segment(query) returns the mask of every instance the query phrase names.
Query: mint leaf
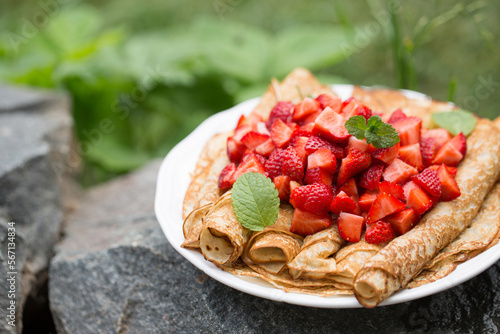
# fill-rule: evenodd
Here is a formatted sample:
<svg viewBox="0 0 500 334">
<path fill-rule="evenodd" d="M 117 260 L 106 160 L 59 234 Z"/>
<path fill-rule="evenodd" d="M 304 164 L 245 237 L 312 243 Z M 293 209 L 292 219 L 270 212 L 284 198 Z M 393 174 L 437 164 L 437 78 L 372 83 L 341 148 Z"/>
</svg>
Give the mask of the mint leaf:
<svg viewBox="0 0 500 334">
<path fill-rule="evenodd" d="M 455 136 L 461 132 L 467 136 L 472 132 L 475 127 L 477 122 L 475 118 L 471 112 L 465 110 L 459 109 L 460 110 L 434 113 L 432 114 L 432 118 L 435 123 L 439 126 L 447 130 Z"/>
<path fill-rule="evenodd" d="M 232 188 L 232 204 L 237 218 L 243 227 L 247 228 L 253 231 L 262 231 L 264 227 L 272 225 L 276 222 L 278 215 L 280 203 L 278 192 L 270 178 L 258 173 L 252 172 L 244 174 L 237 179 Z"/>
<path fill-rule="evenodd" d="M 346 121 L 345 126 L 349 133 L 354 136 L 358 139 L 361 140 L 365 138 L 366 124 L 366 120 L 363 116 L 357 115 L 359 116 L 355 116 L 351 117 Z"/>
</svg>

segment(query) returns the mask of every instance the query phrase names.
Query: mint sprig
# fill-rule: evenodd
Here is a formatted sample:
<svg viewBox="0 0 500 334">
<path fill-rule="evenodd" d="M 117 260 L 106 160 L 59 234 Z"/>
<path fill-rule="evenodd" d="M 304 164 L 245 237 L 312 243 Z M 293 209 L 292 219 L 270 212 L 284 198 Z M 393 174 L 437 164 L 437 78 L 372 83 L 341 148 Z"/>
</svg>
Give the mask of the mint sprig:
<svg viewBox="0 0 500 334">
<path fill-rule="evenodd" d="M 372 116 L 366 121 L 365 117 L 358 115 L 349 118 L 345 124 L 345 126 L 349 133 L 358 139 L 362 140 L 366 138 L 367 143 L 372 145 L 377 148 L 386 148 L 391 147 L 400 142 L 399 133 L 390 124 L 383 122 L 380 116 Z"/>
<path fill-rule="evenodd" d="M 278 217 L 280 202 L 277 191 L 272 180 L 261 174 L 252 172 L 244 174 L 237 179 L 233 186 L 231 195 L 233 208 L 237 218 L 242 226 L 253 231 L 261 231 L 267 226 L 273 225 L 276 221 Z"/>
<path fill-rule="evenodd" d="M 455 136 L 461 132 L 466 136 L 472 132 L 475 127 L 477 122 L 475 118 L 471 112 L 465 110 L 459 109 L 459 110 L 434 113 L 432 114 L 432 118 L 435 123 L 439 126 L 447 130 Z"/>
</svg>

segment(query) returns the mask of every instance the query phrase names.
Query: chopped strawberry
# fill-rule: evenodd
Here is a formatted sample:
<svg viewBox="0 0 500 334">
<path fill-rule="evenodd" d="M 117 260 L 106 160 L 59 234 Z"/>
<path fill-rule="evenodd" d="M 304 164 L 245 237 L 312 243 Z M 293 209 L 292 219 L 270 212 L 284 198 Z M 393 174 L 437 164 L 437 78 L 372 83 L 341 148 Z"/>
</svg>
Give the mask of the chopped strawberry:
<svg viewBox="0 0 500 334">
<path fill-rule="evenodd" d="M 317 118 L 313 130 L 314 133 L 329 140 L 331 140 L 337 143 L 346 143 L 350 135 L 345 127 L 345 120 L 342 116 L 338 114 L 333 110 L 327 106 L 323 111 Z"/>
<path fill-rule="evenodd" d="M 367 213 L 375 200 L 379 192 L 378 190 L 371 190 L 373 191 L 368 191 L 362 194 L 359 199 L 359 205 L 362 211 Z"/>
<path fill-rule="evenodd" d="M 384 165 L 380 164 L 375 164 L 370 167 L 361 174 L 361 176 L 359 180 L 359 185 L 369 190 L 373 190 L 377 189 L 381 179 L 384 168 Z"/>
<path fill-rule="evenodd" d="M 340 113 L 341 105 L 342 105 L 342 101 L 339 97 L 329 94 L 320 94 L 315 100 L 319 102 L 321 110 L 326 109 L 324 108 L 329 107 L 333 110 L 338 113 Z"/>
<path fill-rule="evenodd" d="M 345 192 L 341 191 L 340 191 L 331 203 L 330 209 L 333 213 L 338 214 L 341 212 L 355 213 L 357 206 L 356 204 L 351 197 L 348 196 Z"/>
<path fill-rule="evenodd" d="M 270 155 L 276 148 L 271 139 L 270 137 L 269 139 L 255 148 L 255 152 L 263 156 L 267 157 L 271 156 Z"/>
<path fill-rule="evenodd" d="M 457 167 L 446 166 L 445 164 L 447 170 L 450 175 L 454 177 L 456 176 L 458 170 Z M 429 168 L 433 170 L 438 171 L 438 170 L 441 165 L 432 165 L 427 168 Z"/>
<path fill-rule="evenodd" d="M 441 147 L 436 154 L 432 164 L 445 164 L 449 166 L 457 166 L 463 158 L 463 154 L 455 147 L 454 142 L 453 144 L 451 140 Z"/>
<path fill-rule="evenodd" d="M 307 153 L 305 149 L 305 147 L 307 143 L 309 138 L 305 136 L 294 136 L 291 142 L 291 145 L 295 150 L 301 159 L 304 165 L 306 165 L 305 164 L 307 160 Z"/>
<path fill-rule="evenodd" d="M 279 148 L 274 150 L 271 154 L 269 158 L 266 162 L 264 166 L 266 171 L 271 179 L 273 179 L 278 176 L 282 174 L 282 172 L 283 162 L 286 155 L 284 150 Z"/>
<path fill-rule="evenodd" d="M 339 146 L 332 144 L 327 141 L 320 138 L 316 136 L 311 136 L 307 142 L 305 148 L 307 155 L 311 154 L 317 150 L 321 148 L 326 147 L 331 150 L 334 155 L 335 155 L 336 159 L 342 159 L 346 156 L 343 148 Z"/>
<path fill-rule="evenodd" d="M 361 216 L 352 214 L 351 213 L 341 212 L 338 219 L 338 229 L 341 237 L 345 240 L 351 242 L 356 242 L 360 241 L 363 230 L 365 224 L 364 223 L 365 219 Z"/>
<path fill-rule="evenodd" d="M 407 117 L 397 121 L 392 124 L 394 128 L 398 131 L 400 136 L 401 146 L 412 145 L 410 144 L 420 143 L 420 135 L 422 122 L 421 118 L 417 117 Z"/>
<path fill-rule="evenodd" d="M 231 187 L 232 185 L 232 181 L 231 183 L 232 177 L 233 175 L 236 170 L 236 166 L 235 163 L 231 163 L 224 167 L 225 168 L 221 171 L 218 182 L 218 187 L 221 189 L 226 189 Z"/>
<path fill-rule="evenodd" d="M 430 129 L 430 130 L 422 128 L 421 133 L 421 141 L 426 140 L 432 138 L 434 141 L 436 146 L 436 150 L 437 150 L 441 147 L 447 142 L 452 139 L 452 138 L 448 131 L 444 129 L 440 128 L 436 129 Z"/>
<path fill-rule="evenodd" d="M 330 186 L 332 183 L 332 174 L 318 167 L 314 168 L 308 168 L 306 171 L 304 179 L 304 183 L 307 184 L 319 183 L 323 183 Z"/>
<path fill-rule="evenodd" d="M 288 125 L 281 120 L 282 119 L 277 118 L 272 125 L 271 130 L 271 138 L 275 146 L 279 148 L 282 148 L 289 144 L 290 141 L 292 137 L 293 131 Z"/>
<path fill-rule="evenodd" d="M 401 109 L 395 109 L 389 118 L 387 123 L 392 124 L 393 124 L 408 117 Z"/>
<path fill-rule="evenodd" d="M 380 192 L 377 196 L 370 209 L 368 213 L 367 224 L 373 223 L 389 215 L 402 210 L 405 208 L 405 204 L 399 200 L 395 197 L 389 194 L 384 192 Z"/>
<path fill-rule="evenodd" d="M 344 183 L 350 178 L 361 172 L 369 167 L 371 163 L 371 156 L 368 154 L 360 151 L 355 148 L 351 148 L 346 158 L 342 159 L 342 161 L 337 182 L 338 185 L 342 185 Z"/>
<path fill-rule="evenodd" d="M 363 105 L 357 108 L 357 115 L 363 116 L 367 121 L 370 117 L 371 117 L 373 113 L 371 109 Z"/>
<path fill-rule="evenodd" d="M 344 192 L 355 201 L 357 202 L 359 197 L 358 192 L 357 186 L 355 180 L 351 178 L 347 181 L 345 183 L 342 187 L 340 187 L 339 191 L 343 191 Z"/>
<path fill-rule="evenodd" d="M 406 202 L 406 198 L 405 196 L 403 187 L 396 183 L 385 181 L 384 181 L 380 183 L 379 187 L 379 191 L 381 192 L 385 192 L 395 197 L 403 202 Z"/>
<path fill-rule="evenodd" d="M 263 164 L 261 160 L 257 154 L 250 154 L 245 157 L 235 171 L 232 176 L 231 182 L 234 183 L 238 178 L 240 176 L 246 173 L 253 172 L 264 174 L 266 172 Z"/>
<path fill-rule="evenodd" d="M 292 224 L 290 230 L 291 232 L 299 235 L 304 236 L 310 235 L 320 231 L 332 225 L 332 220 L 329 214 L 323 214 L 319 215 L 306 211 L 296 208 L 293 213 Z"/>
<path fill-rule="evenodd" d="M 339 112 L 350 103 L 354 100 L 356 99 L 352 96 L 348 98 L 342 102 L 341 109 Z"/>
<path fill-rule="evenodd" d="M 302 181 L 304 174 L 304 165 L 301 159 L 293 147 L 289 147 L 285 150 L 285 154 L 283 162 L 282 170 L 282 174 L 290 176 L 294 180 L 300 182 Z"/>
<path fill-rule="evenodd" d="M 265 142 L 269 139 L 269 136 L 264 134 L 259 133 L 255 131 L 250 131 L 242 137 L 241 142 L 242 143 L 250 150 L 254 149 Z"/>
<path fill-rule="evenodd" d="M 465 156 L 466 154 L 467 149 L 466 138 L 463 133 L 460 133 L 454 137 L 450 140 L 450 142 L 461 154 Z"/>
<path fill-rule="evenodd" d="M 270 136 L 270 134 L 269 130 L 268 130 L 265 122 L 258 122 L 254 128 L 252 129 L 255 131 L 262 134 L 266 134 L 266 135 Z"/>
<path fill-rule="evenodd" d="M 413 175 L 418 174 L 418 170 L 412 166 L 409 165 L 399 159 L 395 159 L 385 170 L 383 175 L 384 180 L 396 183 L 401 184 L 411 177 Z"/>
<path fill-rule="evenodd" d="M 391 224 L 387 222 L 383 221 L 378 221 L 374 223 L 369 225 L 368 225 L 366 230 L 365 237 L 366 242 L 373 244 L 378 244 L 390 241 L 395 237 L 395 233 L 393 228 Z"/>
<path fill-rule="evenodd" d="M 337 162 L 334 155 L 328 148 L 325 147 L 320 149 L 309 155 L 307 159 L 308 163 L 308 168 L 314 168 L 319 167 L 331 173 L 335 172 L 337 166 Z"/>
<path fill-rule="evenodd" d="M 267 161 L 267 159 L 263 156 L 259 154 L 250 152 L 247 151 L 247 152 L 243 157 L 241 161 L 241 163 L 248 161 L 251 158 L 256 158 L 263 166 Z"/>
<path fill-rule="evenodd" d="M 290 193 L 290 183 L 291 179 L 289 176 L 281 175 L 276 177 L 275 177 L 273 181 L 275 186 L 278 191 L 278 193 L 280 200 L 284 201 L 289 199 Z"/>
<path fill-rule="evenodd" d="M 288 123 L 292 122 L 292 116 L 291 112 L 294 105 L 290 102 L 280 101 L 272 108 L 269 118 L 266 122 L 266 127 L 270 130 L 272 125 L 276 119 L 281 119 L 284 123 Z"/>
<path fill-rule="evenodd" d="M 385 221 L 390 223 L 397 234 L 400 235 L 404 234 L 410 230 L 414 226 L 418 223 L 420 217 L 416 211 L 412 208 L 408 208 L 397 213 L 391 215 L 384 218 Z"/>
<path fill-rule="evenodd" d="M 400 143 L 397 143 L 397 144 L 391 147 L 387 148 L 376 148 L 374 147 L 370 144 L 368 147 L 367 151 L 372 157 L 377 159 L 387 164 L 389 164 L 393 162 L 397 157 L 400 149 Z"/>
<path fill-rule="evenodd" d="M 450 201 L 458 198 L 461 194 L 459 187 L 454 178 L 449 172 L 447 167 L 443 163 L 436 172 L 441 183 L 442 191 L 440 199 L 443 201 Z"/>
<path fill-rule="evenodd" d="M 423 162 L 421 152 L 420 143 L 400 147 L 399 152 L 399 159 L 414 167 L 418 170 L 422 170 L 423 168 Z"/>
<path fill-rule="evenodd" d="M 352 147 L 356 148 L 360 151 L 362 152 L 366 152 L 368 147 L 368 142 L 367 144 L 366 140 L 360 140 L 353 136 L 352 135 L 349 139 L 347 149 L 348 147 L 348 149 Z"/>
<path fill-rule="evenodd" d="M 296 121 L 300 120 L 308 116 L 308 115 L 316 113 L 320 108 L 320 103 L 317 101 L 309 97 L 305 97 L 301 102 L 294 106 L 293 113 L 293 120 Z"/>
<path fill-rule="evenodd" d="M 247 149 L 245 145 L 244 145 L 233 137 L 228 137 L 227 142 L 227 153 L 230 161 L 232 162 L 239 163 L 241 160 Z"/>
<path fill-rule="evenodd" d="M 421 138 L 420 148 L 422 157 L 422 161 L 424 165 L 425 166 L 429 166 L 432 162 L 434 160 L 437 149 L 436 139 L 429 137 L 427 138 Z"/>
<path fill-rule="evenodd" d="M 241 142 L 241 140 L 248 132 L 252 131 L 252 127 L 250 125 L 246 124 L 245 124 L 241 126 L 240 126 L 235 129 L 235 133 L 233 137 L 236 141 Z"/>
<path fill-rule="evenodd" d="M 307 211 L 315 213 L 327 213 L 333 200 L 333 197 L 330 186 L 328 186 L 322 183 L 314 183 L 314 184 L 302 186 L 294 189 L 290 196 L 290 203 L 296 208 Z"/>
<path fill-rule="evenodd" d="M 431 208 L 434 204 L 432 200 L 421 188 L 415 188 L 410 191 L 407 202 L 407 206 L 414 209 L 419 215 L 422 215 Z"/>
<path fill-rule="evenodd" d="M 293 192 L 294 189 L 300 187 L 301 185 L 297 182 L 292 180 L 291 182 L 290 180 L 290 193 Z"/>
<path fill-rule="evenodd" d="M 408 198 L 411 190 L 412 190 L 416 188 L 420 188 L 416 183 L 412 181 L 407 181 L 403 186 L 404 195 L 407 200 Z"/>
<path fill-rule="evenodd" d="M 245 124 L 248 124 L 248 121 L 246 116 L 245 115 L 241 115 L 237 123 L 236 129 L 237 128 Z"/>
<path fill-rule="evenodd" d="M 307 127 L 311 133 L 314 127 L 314 123 L 319 115 L 321 114 L 322 110 L 320 109 L 318 109 L 318 111 L 314 113 L 307 115 L 306 117 L 299 121 L 297 122 L 302 126 L 307 126 Z"/>
<path fill-rule="evenodd" d="M 342 109 L 341 114 L 346 120 L 353 116 L 359 115 L 358 114 L 358 108 L 362 106 L 362 105 L 359 101 L 354 98 L 355 99 L 350 100 L 350 102 L 343 106 Z"/>
<path fill-rule="evenodd" d="M 420 173 L 420 174 L 412 176 L 412 180 L 428 194 L 438 199 L 441 195 L 442 190 L 441 188 L 441 184 L 440 180 L 436 171 L 429 168 L 427 168 Z"/>
<path fill-rule="evenodd" d="M 300 125 L 300 130 L 305 131 L 308 133 L 308 137 L 313 135 L 313 133 L 312 133 L 315 123 L 314 125 L 314 121 L 312 121 L 309 123 L 302 122 L 301 127 Z"/>
</svg>

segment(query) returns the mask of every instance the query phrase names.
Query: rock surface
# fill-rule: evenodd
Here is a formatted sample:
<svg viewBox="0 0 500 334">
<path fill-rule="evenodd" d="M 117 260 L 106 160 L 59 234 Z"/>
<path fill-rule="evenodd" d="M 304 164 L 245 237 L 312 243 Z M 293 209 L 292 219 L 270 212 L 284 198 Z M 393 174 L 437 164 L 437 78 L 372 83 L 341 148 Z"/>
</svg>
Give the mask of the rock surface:
<svg viewBox="0 0 500 334">
<path fill-rule="evenodd" d="M 155 181 L 160 162 L 155 162 L 137 172 L 92 189 L 84 197 L 80 207 L 69 219 L 65 238 L 59 247 L 50 269 L 49 298 L 58 333 L 362 333 L 366 332 L 389 333 L 411 333 L 418 332 L 445 333 L 497 333 L 500 327 L 500 261 L 472 280 L 449 290 L 411 302 L 372 309 L 348 309 L 344 310 L 307 308 L 275 302 L 251 296 L 232 289 L 208 277 L 179 255 L 168 243 L 154 217 L 153 209 Z"/>
<path fill-rule="evenodd" d="M 1 332 L 20 332 L 22 328 L 22 312 L 27 296 L 36 292 L 43 280 L 47 275 L 48 265 L 53 253 L 53 248 L 59 237 L 62 221 L 61 181 L 64 176 L 55 172 L 53 166 L 65 164 L 72 138 L 72 120 L 69 110 L 69 101 L 66 96 L 39 91 L 17 88 L 0 87 L 0 238 L 2 247 L 0 261 L 0 279 L 4 282 L 9 272 L 16 272 L 15 279 L 17 286 L 15 294 L 17 327 L 10 327 L 5 320 L 0 323 Z M 14 222 L 15 232 L 15 271 L 8 268 L 8 222 Z M 0 296 L 0 316 L 2 320 L 6 319 L 7 311 L 6 306 L 11 302 L 6 290 Z M 3 282 L 2 286 L 7 287 Z"/>
</svg>

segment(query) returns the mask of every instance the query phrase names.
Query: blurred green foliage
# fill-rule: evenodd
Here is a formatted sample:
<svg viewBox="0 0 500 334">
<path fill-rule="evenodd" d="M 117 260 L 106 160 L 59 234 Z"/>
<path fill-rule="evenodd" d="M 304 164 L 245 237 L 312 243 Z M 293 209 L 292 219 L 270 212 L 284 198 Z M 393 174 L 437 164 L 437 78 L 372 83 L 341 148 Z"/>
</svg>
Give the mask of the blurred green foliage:
<svg viewBox="0 0 500 334">
<path fill-rule="evenodd" d="M 63 89 L 70 92 L 74 101 L 75 127 L 85 165 L 82 181 L 86 185 L 96 183 L 135 168 L 154 157 L 161 156 L 211 114 L 228 108 L 241 101 L 262 94 L 272 77 L 282 78 L 295 67 L 304 66 L 316 72 L 322 81 L 330 83 L 352 83 L 417 89 L 442 100 L 454 94 L 456 103 L 475 95 L 479 76 L 500 81 L 496 16 L 500 6 L 492 1 L 477 1 L 465 4 L 438 0 L 427 6 L 405 1 L 330 2 L 284 1 L 269 2 L 234 0 L 197 1 L 152 0 L 144 3 L 128 0 L 106 2 L 52 0 L 50 9 L 28 0 L 2 5 L 10 14 L 0 16 L 0 80 L 11 83 Z M 491 117 L 499 113 L 493 106 L 500 93 L 479 101 L 476 112 Z M 399 9 L 392 12 L 387 9 L 395 3 Z M 390 14 L 385 22 L 383 13 Z"/>
</svg>

